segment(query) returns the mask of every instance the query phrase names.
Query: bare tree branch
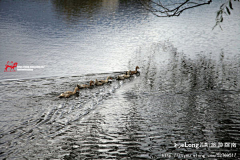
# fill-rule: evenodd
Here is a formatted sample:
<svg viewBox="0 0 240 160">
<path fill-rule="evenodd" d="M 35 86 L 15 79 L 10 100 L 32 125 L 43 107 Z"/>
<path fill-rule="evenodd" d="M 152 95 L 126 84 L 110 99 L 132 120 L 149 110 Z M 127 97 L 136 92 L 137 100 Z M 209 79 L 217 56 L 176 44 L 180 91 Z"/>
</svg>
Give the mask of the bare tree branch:
<svg viewBox="0 0 240 160">
<path fill-rule="evenodd" d="M 167 17 L 178 16 L 185 10 L 197 7 L 204 5 L 210 4 L 213 1 L 211 0 L 173 0 L 169 1 L 157 0 L 139 0 L 140 3 L 148 10 L 158 17 Z"/>
</svg>

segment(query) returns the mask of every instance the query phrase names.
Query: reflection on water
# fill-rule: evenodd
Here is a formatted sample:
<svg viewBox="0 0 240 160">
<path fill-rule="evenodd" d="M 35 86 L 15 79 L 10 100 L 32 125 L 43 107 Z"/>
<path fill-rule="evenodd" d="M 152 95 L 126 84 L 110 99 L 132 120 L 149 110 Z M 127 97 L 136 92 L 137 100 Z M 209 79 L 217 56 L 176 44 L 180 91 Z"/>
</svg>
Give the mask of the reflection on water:
<svg viewBox="0 0 240 160">
<path fill-rule="evenodd" d="M 101 1 L 96 0 L 82 1 L 74 0 L 70 1 L 62 0 L 54 0 L 53 3 L 55 6 L 56 7 L 56 11 L 64 12 L 64 14 L 66 14 L 68 19 L 71 20 L 71 16 L 81 17 L 84 14 L 86 14 L 92 17 L 85 17 L 86 18 L 91 18 L 93 17 L 92 16 L 96 15 L 97 12 L 100 12 L 100 8 L 102 8 L 101 10 L 106 12 L 109 13 L 115 12 L 118 10 L 119 4 L 119 0 L 115 0 L 109 1 L 105 0 Z"/>
<path fill-rule="evenodd" d="M 239 55 L 235 55 L 231 58 L 225 56 L 224 51 L 220 52 L 218 56 L 212 56 L 211 52 L 208 55 L 204 54 L 200 54 L 192 58 L 182 53 L 179 53 L 176 48 L 172 46 L 171 42 L 165 42 L 152 45 L 147 51 L 138 50 L 129 63 L 131 67 L 132 64 L 137 64 L 141 63 L 144 69 L 140 74 L 145 76 L 144 83 L 149 85 L 152 91 L 157 90 L 169 90 L 181 91 L 222 90 L 228 90 L 239 91 L 239 75 L 240 71 L 239 66 Z M 145 52 L 148 52 L 149 56 L 145 56 Z"/>
<path fill-rule="evenodd" d="M 86 18 L 90 18 L 94 15 L 95 15 L 95 12 L 98 12 L 100 7 L 100 5 L 99 1 L 95 0 L 85 1 L 81 1 L 75 0 L 71 1 L 59 0 L 54 0 L 53 3 L 55 5 L 56 9 L 56 11 L 63 12 L 67 16 L 66 18 L 70 21 L 72 16 L 74 20 L 77 16 L 78 17 L 84 16 L 84 13 L 91 17 L 84 17 Z"/>
<path fill-rule="evenodd" d="M 85 90 L 80 90 L 79 96 L 73 96 L 68 99 L 58 99 L 57 96 L 62 92 L 91 79 L 103 79 L 110 75 L 114 77 L 122 73 L 97 74 L 69 77 L 58 77 L 11 81 L 1 81 L 1 90 L 6 94 L 1 96 L 1 134 L 0 138 L 1 158 L 17 159 L 21 158 L 32 159 L 119 159 L 139 159 L 184 158 L 188 155 L 191 159 L 195 155 L 208 158 L 214 156 L 222 159 L 222 154 L 231 154 L 232 158 L 240 157 L 239 152 L 240 134 L 239 130 L 240 120 L 239 115 L 240 111 L 239 104 L 240 95 L 239 80 L 239 59 L 238 55 L 233 59 L 227 59 L 223 51 L 216 59 L 200 55 L 193 59 L 179 52 L 168 42 L 154 44 L 149 48 L 137 50 L 129 62 L 129 68 L 134 68 L 133 64 L 139 64 L 142 74 L 123 81 L 114 80 L 111 84 L 100 86 Z M 180 147 L 185 144 L 207 144 L 207 146 L 198 147 L 190 146 Z M 6 104 L 13 107 L 6 108 Z M 225 146 L 228 142 L 231 146 Z"/>
<path fill-rule="evenodd" d="M 121 23 L 125 23 L 127 22 L 136 20 L 138 20 L 134 23 L 140 23 L 138 21 L 142 19 L 145 14 L 147 14 L 147 13 L 141 6 L 137 1 L 113 0 L 109 1 L 107 0 L 97 1 L 99 0 L 81 1 L 75 0 L 71 1 L 61 0 L 54 0 L 53 2 L 56 13 L 57 11 L 59 16 L 68 22 L 72 22 L 79 23 L 79 21 L 83 23 L 87 23 L 88 27 L 95 27 L 99 26 L 110 27 L 117 27 Z M 84 28 L 84 24 L 79 24 L 82 25 Z"/>
</svg>

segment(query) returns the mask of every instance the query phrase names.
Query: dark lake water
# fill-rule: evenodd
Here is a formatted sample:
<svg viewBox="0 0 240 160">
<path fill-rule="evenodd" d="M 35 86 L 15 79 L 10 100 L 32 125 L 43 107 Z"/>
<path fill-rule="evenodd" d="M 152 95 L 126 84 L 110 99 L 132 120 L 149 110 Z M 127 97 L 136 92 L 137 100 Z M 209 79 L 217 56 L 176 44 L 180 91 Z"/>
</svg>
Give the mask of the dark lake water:
<svg viewBox="0 0 240 160">
<path fill-rule="evenodd" d="M 100 0 L 79 1 L 45 0 L 28 0 L 22 1 L 0 0 L 0 60 L 2 71 L 0 75 L 0 114 L 0 159 L 195 159 L 240 159 L 240 34 L 240 2 L 233 2 L 233 10 L 231 16 L 225 16 L 222 25 L 223 31 L 218 27 L 212 30 L 215 23 L 216 12 L 224 1 L 214 1 L 209 5 L 185 11 L 180 17 L 164 18 L 157 18 L 147 11 L 135 0 Z M 134 70 L 137 64 L 140 68 L 140 74 L 120 81 L 113 78 L 112 83 L 80 90 L 78 94 L 66 99 L 60 99 L 56 96 L 65 91 L 72 91 L 77 84 L 87 83 L 91 80 L 104 79 L 109 76 L 115 77 L 130 69 Z M 17 62 L 16 72 L 4 72 L 6 63 Z M 32 71 L 20 71 L 20 66 L 35 66 Z"/>
</svg>

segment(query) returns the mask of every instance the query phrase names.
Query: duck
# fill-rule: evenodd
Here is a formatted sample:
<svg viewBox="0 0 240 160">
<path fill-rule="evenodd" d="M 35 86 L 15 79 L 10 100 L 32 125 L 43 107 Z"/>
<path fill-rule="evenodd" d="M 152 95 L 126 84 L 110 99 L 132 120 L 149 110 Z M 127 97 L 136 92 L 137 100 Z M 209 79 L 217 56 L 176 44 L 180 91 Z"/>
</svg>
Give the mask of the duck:
<svg viewBox="0 0 240 160">
<path fill-rule="evenodd" d="M 118 75 L 116 79 L 119 80 L 124 80 L 126 78 L 122 75 Z"/>
<path fill-rule="evenodd" d="M 109 82 L 109 79 L 112 79 L 109 75 L 106 80 L 100 80 L 101 83 L 104 84 Z"/>
<path fill-rule="evenodd" d="M 127 74 L 119 75 L 118 75 L 116 79 L 119 80 L 123 80 L 130 77 L 130 74 L 131 70 L 130 70 L 125 73 Z"/>
<path fill-rule="evenodd" d="M 89 88 L 93 86 L 94 85 L 94 81 L 91 80 L 89 83 L 89 85 L 85 84 L 78 85 L 76 86 L 80 89 L 85 88 Z"/>
<path fill-rule="evenodd" d="M 99 86 L 104 84 L 100 82 L 96 79 L 95 81 L 95 85 Z"/>
<path fill-rule="evenodd" d="M 76 94 L 77 91 L 79 91 L 79 87 L 75 87 L 74 91 L 73 92 L 71 91 L 67 91 L 63 93 L 62 93 L 57 97 L 62 98 L 67 98 L 71 96 L 72 95 Z"/>
<path fill-rule="evenodd" d="M 138 73 L 137 69 L 139 69 L 139 66 L 136 66 L 135 71 L 131 71 L 130 75 L 132 75 Z"/>
<path fill-rule="evenodd" d="M 131 70 L 130 70 L 126 72 L 127 73 L 123 75 L 125 79 L 126 78 L 129 78 L 130 76 Z"/>
</svg>

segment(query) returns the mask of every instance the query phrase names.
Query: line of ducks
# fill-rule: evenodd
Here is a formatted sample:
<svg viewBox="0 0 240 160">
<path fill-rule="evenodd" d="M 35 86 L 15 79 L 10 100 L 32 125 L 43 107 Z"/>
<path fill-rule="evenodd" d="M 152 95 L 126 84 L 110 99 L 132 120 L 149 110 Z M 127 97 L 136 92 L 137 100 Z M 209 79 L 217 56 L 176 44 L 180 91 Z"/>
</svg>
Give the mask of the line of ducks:
<svg viewBox="0 0 240 160">
<path fill-rule="evenodd" d="M 67 98 L 71 96 L 72 95 L 77 94 L 75 93 L 81 89 L 94 87 L 92 86 L 95 86 L 93 85 L 100 86 L 110 82 L 109 79 L 113 80 L 112 79 L 112 77 L 108 76 L 106 80 L 102 80 L 98 81 L 96 78 L 95 82 L 91 80 L 89 83 L 90 84 L 80 84 L 82 85 L 77 84 L 77 88 L 76 86 L 73 92 L 71 91 L 67 91 L 63 93 L 58 96 L 60 98 Z M 135 74 L 140 73 L 136 70 L 139 69 L 138 65 L 137 67 L 136 65 L 135 71 L 132 71 L 130 70 L 125 73 L 127 74 L 119 75 L 115 78 L 118 80 L 123 80 L 129 78 L 130 78 L 130 76 Z"/>
</svg>

